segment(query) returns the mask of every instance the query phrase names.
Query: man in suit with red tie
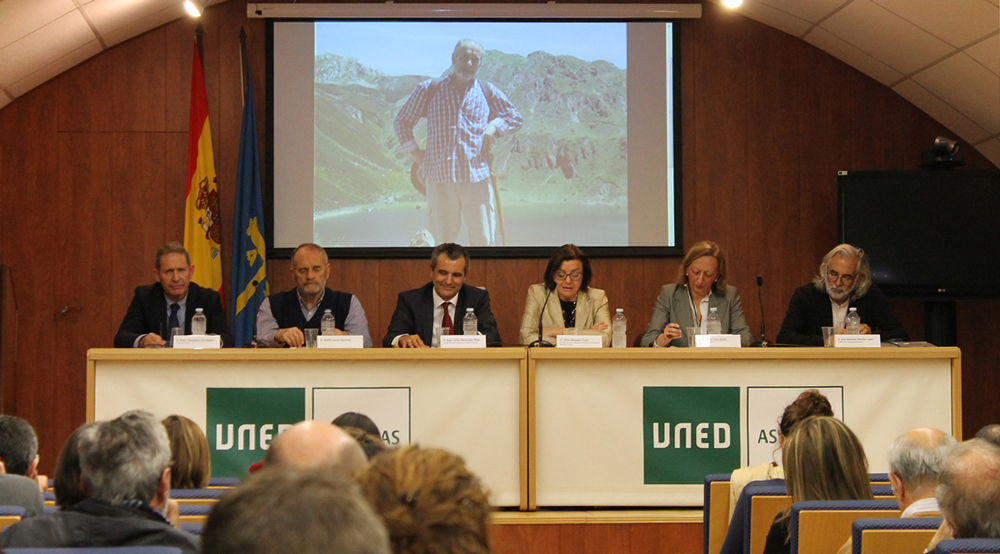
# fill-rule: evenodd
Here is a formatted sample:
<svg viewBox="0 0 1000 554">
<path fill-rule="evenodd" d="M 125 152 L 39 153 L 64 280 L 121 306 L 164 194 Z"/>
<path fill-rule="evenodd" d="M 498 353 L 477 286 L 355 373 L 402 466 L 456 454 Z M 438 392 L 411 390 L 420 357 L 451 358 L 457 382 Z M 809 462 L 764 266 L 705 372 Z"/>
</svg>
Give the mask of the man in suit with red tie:
<svg viewBox="0 0 1000 554">
<path fill-rule="evenodd" d="M 488 346 L 502 346 L 495 318 L 491 311 L 489 295 L 485 290 L 464 283 L 469 265 L 469 258 L 464 248 L 454 243 L 445 243 L 437 246 L 431 254 L 431 281 L 420 288 L 401 292 L 387 332 L 383 340 L 383 347 L 419 348 L 440 346 L 438 339 L 444 328 L 448 334 L 462 334 L 462 320 L 467 308 L 472 308 L 478 319 L 479 333 L 485 335 Z"/>
</svg>

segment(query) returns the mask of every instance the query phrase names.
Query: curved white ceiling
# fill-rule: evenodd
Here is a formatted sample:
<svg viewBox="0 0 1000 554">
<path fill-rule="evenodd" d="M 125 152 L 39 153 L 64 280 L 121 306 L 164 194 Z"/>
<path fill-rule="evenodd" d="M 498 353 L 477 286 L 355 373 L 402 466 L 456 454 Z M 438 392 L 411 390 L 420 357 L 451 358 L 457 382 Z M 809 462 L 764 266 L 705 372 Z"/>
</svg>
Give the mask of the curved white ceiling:
<svg viewBox="0 0 1000 554">
<path fill-rule="evenodd" d="M 797 37 L 825 51 L 889 87 L 959 135 L 958 140 L 973 146 L 1000 167 L 1000 0 L 745 0 L 739 13 Z M 186 15 L 179 0 L 0 0 L 0 109 L 38 85 L 118 43 Z"/>
</svg>

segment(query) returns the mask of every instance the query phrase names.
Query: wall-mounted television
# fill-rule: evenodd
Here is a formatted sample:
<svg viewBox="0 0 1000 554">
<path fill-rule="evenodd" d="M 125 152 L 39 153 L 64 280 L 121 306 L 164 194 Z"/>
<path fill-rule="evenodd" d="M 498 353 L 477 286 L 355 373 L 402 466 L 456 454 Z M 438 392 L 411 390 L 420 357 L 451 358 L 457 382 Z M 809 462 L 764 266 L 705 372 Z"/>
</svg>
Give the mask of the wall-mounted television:
<svg viewBox="0 0 1000 554">
<path fill-rule="evenodd" d="M 426 256 L 428 243 L 440 242 L 430 232 L 428 198 L 411 180 L 412 163 L 393 125 L 394 119 L 421 82 L 447 77 L 456 43 L 463 38 L 477 40 L 485 51 L 477 77 L 501 91 L 524 118 L 521 128 L 497 139 L 493 146 L 494 201 L 504 232 L 497 231 L 494 246 L 474 250 L 476 256 L 530 256 L 550 253 L 553 247 L 572 242 L 597 255 L 680 254 L 679 64 L 676 59 L 678 24 L 656 9 L 639 18 L 631 5 L 605 7 L 598 17 L 584 5 L 576 17 L 567 5 L 532 5 L 518 18 L 508 5 L 501 11 L 484 11 L 483 5 L 455 4 L 444 10 L 389 4 L 385 5 L 334 5 L 335 13 L 320 11 L 318 16 L 268 20 L 268 135 L 273 198 L 268 230 L 270 251 L 280 257 L 302 242 L 317 242 L 336 257 Z M 425 120 L 412 131 L 421 147 L 428 137 Z M 455 241 L 474 247 L 465 221 Z"/>
<path fill-rule="evenodd" d="M 840 240 L 861 247 L 869 258 L 874 282 L 889 296 L 922 299 L 984 298 L 1000 296 L 1000 275 L 995 266 L 1000 258 L 1000 234 L 997 230 L 1000 213 L 1000 171 L 951 170 L 947 171 L 846 171 L 838 173 Z"/>
</svg>

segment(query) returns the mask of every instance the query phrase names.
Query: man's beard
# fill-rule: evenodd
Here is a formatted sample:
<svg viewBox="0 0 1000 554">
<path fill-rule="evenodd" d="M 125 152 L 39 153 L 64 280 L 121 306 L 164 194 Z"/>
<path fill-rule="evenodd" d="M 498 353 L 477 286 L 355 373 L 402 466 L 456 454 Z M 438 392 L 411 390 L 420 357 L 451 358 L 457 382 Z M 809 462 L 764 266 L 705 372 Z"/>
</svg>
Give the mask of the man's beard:
<svg viewBox="0 0 1000 554">
<path fill-rule="evenodd" d="M 850 290 L 844 287 L 840 286 L 833 287 L 828 285 L 827 288 L 828 294 L 833 301 L 841 302 L 849 297 L 851 292 Z"/>
</svg>

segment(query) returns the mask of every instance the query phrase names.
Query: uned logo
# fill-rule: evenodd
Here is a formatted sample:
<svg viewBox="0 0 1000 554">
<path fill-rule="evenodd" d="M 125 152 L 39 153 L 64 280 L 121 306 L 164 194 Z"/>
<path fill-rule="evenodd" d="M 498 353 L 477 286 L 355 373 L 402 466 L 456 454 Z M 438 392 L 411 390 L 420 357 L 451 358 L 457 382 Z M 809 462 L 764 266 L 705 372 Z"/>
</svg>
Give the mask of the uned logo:
<svg viewBox="0 0 1000 554">
<path fill-rule="evenodd" d="M 249 466 L 263 459 L 274 438 L 288 427 L 305 419 L 305 388 L 210 388 L 206 390 L 207 436 L 211 455 L 212 475 L 244 477 Z"/>
<path fill-rule="evenodd" d="M 739 387 L 643 387 L 644 484 L 701 484 L 706 474 L 728 472 L 738 467 L 740 460 L 739 405 Z"/>
</svg>

